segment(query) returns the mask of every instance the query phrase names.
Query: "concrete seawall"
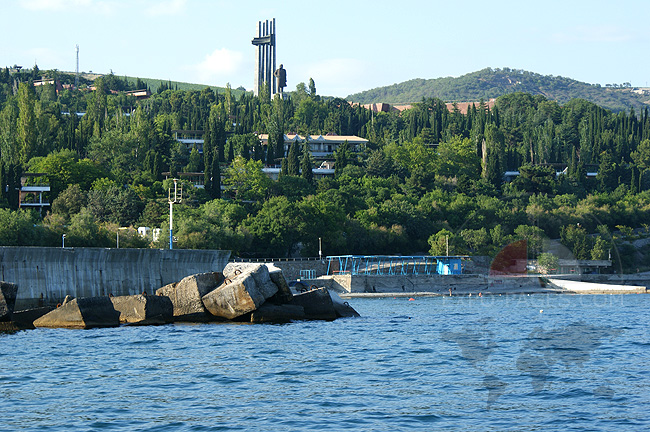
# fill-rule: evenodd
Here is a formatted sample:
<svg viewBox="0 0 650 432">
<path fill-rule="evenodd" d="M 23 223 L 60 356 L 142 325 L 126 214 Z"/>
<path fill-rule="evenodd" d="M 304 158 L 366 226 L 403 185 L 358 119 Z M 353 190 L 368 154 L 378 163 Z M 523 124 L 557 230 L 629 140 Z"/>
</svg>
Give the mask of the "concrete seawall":
<svg viewBox="0 0 650 432">
<path fill-rule="evenodd" d="M 630 285 L 630 281 L 623 278 L 617 278 L 620 284 L 616 285 L 609 283 L 587 283 L 568 280 L 549 283 L 547 279 L 536 276 L 492 276 L 472 274 L 462 275 L 395 275 L 391 276 L 363 275 L 347 275 L 325 276 L 315 279 L 302 281 L 308 285 L 325 286 L 330 289 L 337 292 L 344 298 L 359 296 L 368 297 L 402 294 L 414 295 L 418 294 L 433 295 L 449 295 L 451 290 L 452 295 L 467 294 L 511 294 L 560 293 L 611 294 L 645 293 L 647 284 L 643 285 Z M 576 289 L 576 285 L 580 285 L 580 289 Z"/>
<path fill-rule="evenodd" d="M 178 281 L 191 274 L 223 270 L 229 259 L 230 251 L 214 250 L 117 249 L 96 248 L 0 247 L 1 280 L 17 284 L 19 289 L 16 304 L 17 309 L 35 306 L 40 303 L 49 304 L 58 304 L 67 294 L 76 297 L 88 297 L 112 294 L 116 296 L 140 294 L 144 291 L 151 293 L 161 286 Z"/>
<path fill-rule="evenodd" d="M 487 294 L 493 292 L 531 293 L 547 291 L 543 285 L 537 277 L 503 277 L 495 278 L 482 275 L 469 274 L 463 275 L 435 275 L 396 275 L 392 276 L 362 275 L 348 275 L 326 276 L 313 280 L 303 282 L 307 284 L 323 285 L 341 294 L 383 294 L 406 293 L 423 293 L 448 295 L 450 290 L 454 292 L 482 292 Z M 555 290 L 549 288 L 549 292 Z"/>
</svg>

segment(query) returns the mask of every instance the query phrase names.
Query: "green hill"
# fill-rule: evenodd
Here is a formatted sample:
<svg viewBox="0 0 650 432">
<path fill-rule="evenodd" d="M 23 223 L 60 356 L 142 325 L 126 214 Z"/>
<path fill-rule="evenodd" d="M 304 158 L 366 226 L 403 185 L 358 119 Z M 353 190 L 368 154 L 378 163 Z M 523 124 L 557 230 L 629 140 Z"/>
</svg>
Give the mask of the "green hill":
<svg viewBox="0 0 650 432">
<path fill-rule="evenodd" d="M 148 88 L 155 93 L 161 85 L 167 85 L 169 88 L 174 89 L 189 91 L 203 90 L 204 88 L 208 87 L 222 94 L 225 93 L 225 87 L 212 86 L 210 85 L 189 83 L 157 79 L 147 78 L 139 78 L 140 80 L 146 83 Z M 232 88 L 233 96 L 239 97 L 245 90 Z M 138 78 L 128 76 L 126 78 L 130 83 L 134 84 L 137 82 Z"/>
<path fill-rule="evenodd" d="M 415 79 L 350 95 L 346 99 L 352 102 L 365 103 L 377 103 L 381 102 L 394 104 L 419 102 L 424 98 L 434 97 L 447 101 L 476 101 L 496 98 L 507 93 L 520 92 L 543 95 L 549 99 L 564 103 L 572 99 L 582 98 L 614 111 L 634 109 L 638 111 L 647 107 L 650 102 L 650 95 L 641 95 L 633 92 L 630 86 L 605 87 L 590 84 L 559 76 L 547 76 L 531 72 L 506 68 L 500 69 L 487 68 L 482 70 L 464 75 L 456 78 L 448 77 L 433 79 Z"/>
<path fill-rule="evenodd" d="M 151 78 L 144 78 L 128 76 L 120 76 L 111 74 L 89 73 L 80 73 L 80 83 L 90 85 L 96 78 L 103 77 L 110 82 L 109 87 L 119 90 L 132 89 L 139 89 L 137 83 L 144 83 L 153 93 L 157 92 L 159 87 L 189 91 L 200 91 L 207 87 L 222 94 L 226 91 L 225 87 L 214 86 L 203 84 L 199 84 Z M 74 83 L 74 72 L 48 71 L 44 71 L 43 75 L 49 77 L 55 77 L 59 79 L 64 83 Z M 242 88 L 234 89 L 233 87 L 232 92 L 235 97 L 240 97 L 246 90 Z"/>
</svg>

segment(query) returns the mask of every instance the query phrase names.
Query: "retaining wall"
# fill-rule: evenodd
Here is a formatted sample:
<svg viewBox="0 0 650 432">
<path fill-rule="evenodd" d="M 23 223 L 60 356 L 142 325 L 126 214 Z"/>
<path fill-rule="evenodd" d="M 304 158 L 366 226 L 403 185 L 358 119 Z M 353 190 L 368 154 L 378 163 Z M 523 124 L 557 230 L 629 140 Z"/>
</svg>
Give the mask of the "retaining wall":
<svg viewBox="0 0 650 432">
<path fill-rule="evenodd" d="M 574 290 L 554 284 L 547 284 L 544 279 L 536 276 L 492 276 L 472 274 L 462 275 L 395 275 L 391 276 L 367 275 L 345 275 L 325 276 L 312 280 L 305 280 L 303 283 L 326 287 L 342 294 L 388 294 L 411 293 L 424 293 L 448 295 L 450 290 L 452 294 L 470 293 L 497 294 L 507 294 L 574 292 Z M 594 280 L 587 280 L 592 284 L 584 284 L 584 288 L 579 292 L 592 293 L 645 293 L 648 283 L 639 283 L 647 280 L 647 276 L 640 275 L 636 276 L 609 278 L 585 278 L 589 279 L 601 279 L 599 284 Z M 580 275 L 565 278 L 566 282 L 581 279 Z M 618 282 L 618 285 L 611 282 Z"/>
<path fill-rule="evenodd" d="M 108 295 L 134 295 L 145 291 L 151 294 L 156 289 L 167 284 L 178 281 L 191 274 L 223 270 L 230 255 L 230 251 L 214 250 L 117 249 L 103 248 L 56 248 L 34 247 L 0 247 L 1 280 L 18 284 L 17 309 L 35 306 L 39 304 L 58 304 L 67 294 L 76 297 L 86 297 Z"/>
<path fill-rule="evenodd" d="M 525 293 L 530 292 L 539 292 L 542 287 L 538 277 L 508 277 L 498 278 L 472 274 L 464 275 L 435 275 L 395 275 L 391 276 L 385 275 L 348 275 L 326 276 L 310 281 L 304 281 L 308 284 L 312 283 L 319 286 L 325 286 L 340 293 L 422 293 L 420 292 L 447 294 L 451 291 L 473 292 L 510 291 Z"/>
</svg>

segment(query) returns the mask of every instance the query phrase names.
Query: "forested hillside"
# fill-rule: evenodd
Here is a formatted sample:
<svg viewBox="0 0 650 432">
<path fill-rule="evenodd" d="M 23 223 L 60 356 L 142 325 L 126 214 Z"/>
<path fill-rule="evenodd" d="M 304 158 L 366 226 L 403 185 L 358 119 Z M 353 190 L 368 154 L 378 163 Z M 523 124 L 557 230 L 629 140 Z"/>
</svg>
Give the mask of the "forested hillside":
<svg viewBox="0 0 650 432">
<path fill-rule="evenodd" d="M 277 257 L 318 255 L 318 238 L 322 238 L 323 254 L 444 254 L 448 238 L 451 254 L 496 254 L 511 242 L 527 238 L 531 258 L 546 251 L 545 238 L 559 239 L 576 258 L 607 258 L 610 249 L 618 269 L 647 268 L 646 249 L 632 247 L 630 241 L 650 234 L 650 115 L 648 109 L 615 113 L 579 98 L 560 104 L 541 95 L 514 92 L 498 98 L 493 109 L 476 105 L 465 115 L 448 111 L 443 100 L 428 97 L 402 113 L 373 113 L 340 99 L 324 100 L 317 95 L 315 83 L 299 85 L 289 101 L 209 89 L 195 91 L 164 89 L 147 100 L 136 101 L 118 88 L 125 81 L 109 76 L 95 80 L 96 91 L 62 90 L 57 94 L 53 85 L 34 87 L 31 81 L 51 72 L 23 71 L 14 74 L 3 68 L 0 73 L 0 176 L 2 180 L 0 218 L 0 245 L 60 245 L 64 233 L 67 246 L 113 247 L 118 234 L 121 247 L 164 247 L 168 242 L 168 190 L 171 184 L 161 173 L 204 172 L 205 190 L 185 183 L 183 203 L 175 206 L 174 222 L 178 248 L 225 248 L 240 256 Z M 285 155 L 281 144 L 283 133 L 359 135 L 370 142 L 358 150 L 345 145 L 336 151 L 336 177 L 315 181 L 310 172 L 315 163 L 304 147 L 296 145 Z M 47 174 L 46 178 L 31 178 L 32 182 L 46 181 L 51 187 L 51 210 L 41 217 L 35 211 L 17 210 L 20 176 L 26 172 Z M 202 154 L 174 140 L 174 129 L 204 130 L 205 146 Z M 139 226 L 160 227 L 163 234 L 157 243 L 138 237 L 133 229 Z M 281 179 L 273 182 L 260 171 L 264 165 L 282 165 Z M 504 182 L 504 172 L 518 170 L 521 175 L 511 182 Z M 269 147 L 261 145 L 255 132 L 270 134 Z"/>
<path fill-rule="evenodd" d="M 593 85 L 558 76 L 546 76 L 521 70 L 487 68 L 482 70 L 464 75 L 457 78 L 449 77 L 433 79 L 415 79 L 389 86 L 377 88 L 348 96 L 347 100 L 364 104 L 381 102 L 396 104 L 419 102 L 424 98 L 437 98 L 447 101 L 461 102 L 486 100 L 515 92 L 522 92 L 543 96 L 550 100 L 554 100 L 562 104 L 572 99 L 581 98 L 615 111 L 634 109 L 638 111 L 643 110 L 650 101 L 650 95 L 640 95 L 633 92 L 628 83 L 605 86 Z"/>
</svg>

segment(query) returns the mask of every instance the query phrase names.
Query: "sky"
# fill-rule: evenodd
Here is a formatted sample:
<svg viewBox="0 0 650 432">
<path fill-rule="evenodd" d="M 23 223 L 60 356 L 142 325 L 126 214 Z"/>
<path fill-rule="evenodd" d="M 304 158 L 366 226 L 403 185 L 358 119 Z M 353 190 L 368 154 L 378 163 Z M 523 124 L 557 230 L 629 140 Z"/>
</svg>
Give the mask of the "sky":
<svg viewBox="0 0 650 432">
<path fill-rule="evenodd" d="M 256 35 L 258 21 L 276 19 L 277 60 L 287 71 L 287 90 L 294 90 L 297 84 L 313 78 L 319 95 L 344 97 L 354 93 L 418 78 L 456 77 L 488 67 L 521 69 L 545 75 L 562 76 L 593 84 L 620 84 L 628 82 L 637 87 L 647 87 L 650 82 L 650 0 L 548 0 L 542 1 L 478 0 L 404 0 L 400 2 L 381 0 L 274 1 L 238 0 L 3 0 L 3 35 L 0 39 L 0 66 L 20 66 L 74 71 L 76 67 L 75 45 L 79 45 L 79 71 L 152 78 L 219 86 L 243 87 L 252 91 L 254 76 L 254 47 L 250 42 Z"/>
</svg>

